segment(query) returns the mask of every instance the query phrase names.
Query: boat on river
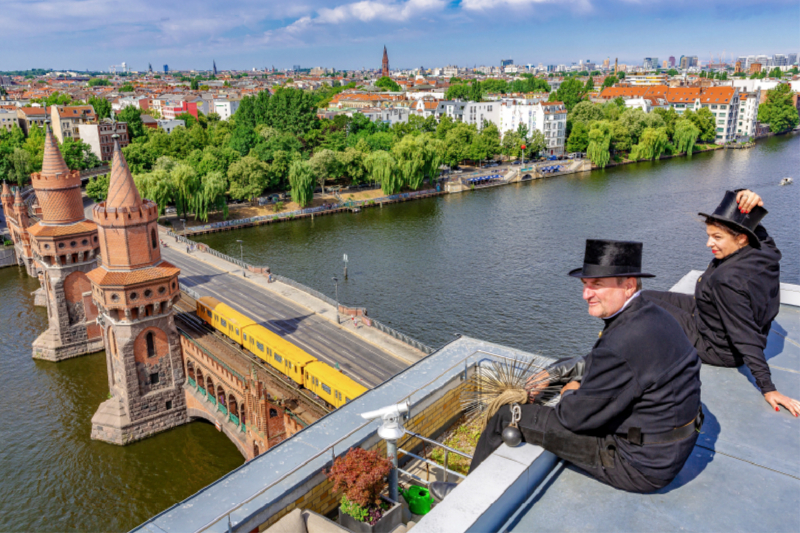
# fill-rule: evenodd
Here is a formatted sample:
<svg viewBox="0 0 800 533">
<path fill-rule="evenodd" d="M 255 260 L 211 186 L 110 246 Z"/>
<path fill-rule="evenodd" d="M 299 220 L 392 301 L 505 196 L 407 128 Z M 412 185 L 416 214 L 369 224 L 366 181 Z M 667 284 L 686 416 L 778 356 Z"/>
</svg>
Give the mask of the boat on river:
<svg viewBox="0 0 800 533">
<path fill-rule="evenodd" d="M 789 185 L 793 184 L 793 179 L 790 177 L 785 177 L 780 181 L 780 185 L 782 186 Z"/>
</svg>

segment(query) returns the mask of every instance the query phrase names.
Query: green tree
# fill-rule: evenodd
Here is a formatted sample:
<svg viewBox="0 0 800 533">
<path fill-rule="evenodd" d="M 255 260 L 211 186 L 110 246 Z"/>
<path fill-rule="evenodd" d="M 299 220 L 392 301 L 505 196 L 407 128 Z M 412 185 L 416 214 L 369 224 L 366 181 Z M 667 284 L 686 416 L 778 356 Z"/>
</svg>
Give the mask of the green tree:
<svg viewBox="0 0 800 533">
<path fill-rule="evenodd" d="M 626 76 L 625 72 L 623 71 L 621 71 L 617 73 L 618 78 L 621 80 L 625 78 Z"/>
<path fill-rule="evenodd" d="M 789 83 L 782 83 L 767 92 L 766 102 L 758 107 L 758 121 L 769 124 L 771 132 L 776 133 L 790 130 L 794 128 L 798 125 L 798 113 L 797 109 L 792 102 L 792 91 Z"/>
<path fill-rule="evenodd" d="M 768 77 L 770 78 L 774 78 L 781 79 L 783 75 L 783 73 L 779 67 L 776 67 L 769 71 Z"/>
<path fill-rule="evenodd" d="M 309 161 L 310 166 L 317 182 L 321 189 L 322 194 L 326 193 L 324 187 L 326 181 L 336 176 L 338 172 L 338 160 L 334 151 L 327 149 L 323 149 L 314 154 Z"/>
<path fill-rule="evenodd" d="M 336 153 L 338 164 L 343 176 L 348 176 L 353 184 L 358 184 L 364 182 L 366 175 L 366 171 L 364 159 L 367 155 L 356 147 L 347 147 L 344 151 Z"/>
<path fill-rule="evenodd" d="M 229 146 L 243 156 L 247 155 L 256 145 L 259 139 L 254 130 L 250 127 L 244 124 L 237 124 L 230 136 Z"/>
<path fill-rule="evenodd" d="M 315 178 L 309 162 L 304 160 L 296 160 L 291 163 L 289 171 L 289 180 L 292 200 L 298 204 L 301 208 L 306 207 L 313 200 Z"/>
<path fill-rule="evenodd" d="M 687 110 L 683 115 L 683 117 L 687 118 L 693 122 L 696 127 L 700 130 L 700 135 L 699 139 L 703 142 L 713 142 L 716 137 L 716 119 L 709 109 L 704 107 L 697 111 Z"/>
<path fill-rule="evenodd" d="M 636 108 L 631 108 L 625 110 L 621 115 L 619 120 L 628 130 L 632 144 L 638 143 L 641 135 L 647 126 L 648 116 L 642 109 Z"/>
<path fill-rule="evenodd" d="M 185 112 L 180 114 L 175 117 L 176 120 L 184 120 L 185 128 L 188 130 L 198 123 L 194 116 L 187 112 Z"/>
<path fill-rule="evenodd" d="M 582 122 L 588 125 L 590 122 L 595 121 L 603 120 L 605 117 L 603 106 L 587 101 L 582 101 L 575 106 L 570 114 L 570 118 L 573 122 L 573 129 L 576 122 Z"/>
<path fill-rule="evenodd" d="M 194 211 L 197 219 L 207 222 L 209 211 L 213 210 L 222 211 L 224 220 L 228 215 L 228 208 L 226 199 L 226 195 L 228 188 L 228 183 L 224 174 L 219 171 L 213 171 L 202 177 L 199 189 L 194 196 Z"/>
<path fill-rule="evenodd" d="M 526 144 L 526 140 L 521 137 L 517 131 L 507 130 L 503 136 L 501 144 L 501 152 L 508 157 L 519 157 L 522 151 L 521 146 Z"/>
<path fill-rule="evenodd" d="M 534 130 L 529 134 L 526 146 L 527 159 L 531 159 L 537 156 L 546 149 L 547 145 L 546 140 L 543 133 L 538 130 Z"/>
<path fill-rule="evenodd" d="M 199 90 L 199 83 L 197 79 L 193 79 L 190 83 L 190 89 L 195 91 L 198 90 Z"/>
<path fill-rule="evenodd" d="M 396 92 L 400 92 L 402 91 L 401 87 L 388 76 L 383 76 L 375 82 L 375 86 L 383 89 L 387 91 Z"/>
<path fill-rule="evenodd" d="M 402 178 L 397 170 L 395 159 L 388 151 L 378 150 L 370 153 L 365 159 L 365 166 L 372 182 L 379 183 L 384 194 L 390 195 L 398 193 L 402 189 L 403 183 Z"/>
<path fill-rule="evenodd" d="M 448 132 L 445 137 L 445 157 L 444 162 L 449 166 L 455 166 L 468 157 L 468 151 L 473 142 L 473 138 L 476 134 L 475 127 L 458 121 Z"/>
<path fill-rule="evenodd" d="M 170 174 L 167 170 L 157 169 L 150 173 L 141 174 L 134 176 L 134 181 L 142 197 L 152 200 L 157 204 L 160 214 L 163 214 L 166 206 L 173 202 L 174 190 Z"/>
<path fill-rule="evenodd" d="M 571 112 L 574 107 L 585 97 L 585 87 L 580 81 L 574 78 L 570 78 L 562 82 L 558 90 L 550 93 L 549 101 L 554 102 L 559 101 L 564 103 L 568 112 Z"/>
<path fill-rule="evenodd" d="M 611 125 L 611 149 L 615 152 L 628 152 L 632 146 L 630 133 L 627 127 L 619 121 L 614 121 L 610 123 Z"/>
<path fill-rule="evenodd" d="M 694 146 L 700 134 L 700 131 L 690 119 L 682 118 L 676 121 L 674 128 L 674 132 L 673 139 L 676 151 L 679 153 L 685 152 L 689 156 L 691 156 L 693 151 Z"/>
<path fill-rule="evenodd" d="M 96 202 L 104 201 L 107 197 L 110 179 L 109 173 L 91 178 L 86 185 L 86 194 Z"/>
<path fill-rule="evenodd" d="M 604 88 L 611 87 L 619 81 L 617 77 L 613 75 L 609 76 L 606 76 L 604 80 L 602 85 Z"/>
<path fill-rule="evenodd" d="M 609 152 L 612 133 L 610 124 L 606 121 L 600 121 L 592 124 L 588 137 L 589 141 L 587 149 L 587 155 L 596 166 L 603 168 L 607 165 L 610 159 L 610 152 Z"/>
<path fill-rule="evenodd" d="M 10 168 L 8 174 L 8 178 L 22 188 L 28 181 L 32 170 L 31 165 L 31 156 L 29 152 L 21 148 L 14 148 L 12 153 L 10 155 Z"/>
<path fill-rule="evenodd" d="M 676 69 L 672 68 L 667 71 L 667 72 L 670 77 L 679 75 L 679 73 Z"/>
<path fill-rule="evenodd" d="M 119 92 L 134 92 L 134 88 L 132 84 L 130 83 L 126 83 L 120 87 L 118 91 Z"/>
<path fill-rule="evenodd" d="M 91 78 L 87 83 L 88 87 L 103 86 L 110 86 L 111 82 L 107 79 L 99 78 Z"/>
<path fill-rule="evenodd" d="M 457 83 L 449 86 L 445 96 L 446 100 L 469 100 L 471 91 L 469 85 L 464 83 Z"/>
<path fill-rule="evenodd" d="M 669 142 L 669 139 L 666 132 L 666 128 L 651 128 L 647 127 L 642 133 L 639 143 L 632 148 L 630 158 L 634 160 L 654 160 L 659 158 L 665 151 Z"/>
<path fill-rule="evenodd" d="M 590 76 L 587 80 L 584 87 L 584 94 L 588 94 L 594 90 L 594 81 L 592 77 Z"/>
<path fill-rule="evenodd" d="M 174 165 L 170 173 L 171 182 L 174 188 L 173 195 L 173 199 L 176 205 L 176 209 L 186 217 L 189 211 L 195 207 L 195 198 L 201 186 L 201 181 L 196 171 L 188 164 L 181 162 Z"/>
<path fill-rule="evenodd" d="M 576 122 L 568 139 L 566 148 L 568 152 L 585 152 L 588 146 L 589 140 L 589 130 L 587 125 L 582 122 Z"/>
<path fill-rule="evenodd" d="M 61 146 L 61 153 L 68 167 L 72 170 L 81 170 L 97 166 L 99 161 L 95 154 L 91 151 L 91 147 L 87 144 L 79 139 L 67 138 Z"/>
<path fill-rule="evenodd" d="M 141 118 L 141 110 L 133 106 L 127 106 L 118 113 L 116 118 L 118 121 L 127 123 L 128 133 L 130 139 L 133 140 L 145 136 L 145 133 Z"/>
<path fill-rule="evenodd" d="M 111 104 L 107 99 L 100 97 L 90 96 L 88 100 L 88 104 L 92 106 L 96 114 L 98 119 L 110 118 L 111 112 Z"/>
<path fill-rule="evenodd" d="M 228 169 L 229 194 L 231 198 L 242 200 L 251 200 L 261 195 L 265 188 L 267 180 L 267 174 L 269 169 L 267 164 L 254 157 L 246 156 L 235 162 Z"/>
</svg>

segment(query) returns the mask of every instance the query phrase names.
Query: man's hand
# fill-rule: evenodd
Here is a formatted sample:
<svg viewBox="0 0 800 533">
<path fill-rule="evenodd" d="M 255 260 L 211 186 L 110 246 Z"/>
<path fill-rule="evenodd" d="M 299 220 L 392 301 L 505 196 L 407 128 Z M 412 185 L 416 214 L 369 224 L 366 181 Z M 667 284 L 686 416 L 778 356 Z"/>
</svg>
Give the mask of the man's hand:
<svg viewBox="0 0 800 533">
<path fill-rule="evenodd" d="M 800 402 L 797 401 L 782 394 L 777 391 L 772 391 L 763 395 L 765 399 L 776 411 L 780 411 L 779 405 L 787 409 L 790 413 L 796 417 L 800 414 Z"/>
<path fill-rule="evenodd" d="M 762 198 L 757 194 L 749 190 L 743 190 L 738 192 L 736 198 L 739 208 L 742 213 L 748 213 L 757 206 L 763 206 L 764 204 Z"/>
<path fill-rule="evenodd" d="M 545 369 L 529 377 L 524 388 L 528 391 L 529 401 L 533 401 L 536 395 L 540 393 L 550 384 L 549 381 L 550 375 Z"/>
<path fill-rule="evenodd" d="M 573 390 L 578 390 L 580 387 L 580 383 L 576 381 L 572 381 L 567 384 L 561 389 L 560 394 L 563 395 L 566 391 Z"/>
</svg>

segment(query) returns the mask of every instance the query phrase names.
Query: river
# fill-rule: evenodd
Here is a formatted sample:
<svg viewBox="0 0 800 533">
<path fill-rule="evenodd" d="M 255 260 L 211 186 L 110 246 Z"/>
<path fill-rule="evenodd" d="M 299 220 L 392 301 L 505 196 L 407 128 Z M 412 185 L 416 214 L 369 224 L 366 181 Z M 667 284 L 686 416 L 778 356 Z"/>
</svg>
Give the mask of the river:
<svg viewBox="0 0 800 533">
<path fill-rule="evenodd" d="M 644 268 L 658 277 L 645 281 L 647 288 L 666 289 L 691 269 L 703 269 L 712 256 L 704 247 L 704 227 L 695 213 L 715 208 L 726 188 L 750 187 L 762 195 L 771 214 L 763 221 L 784 253 L 782 281 L 800 284 L 800 184 L 779 188 L 780 178 L 795 175 L 800 165 L 800 138 L 796 135 L 762 140 L 754 149 L 712 153 L 654 163 L 641 163 L 594 172 L 398 204 L 378 209 L 209 235 L 202 241 L 233 256 L 240 255 L 236 239 L 242 239 L 244 258 L 334 296 L 333 276 L 338 276 L 341 302 L 366 306 L 372 316 L 431 345 L 440 346 L 458 333 L 551 355 L 563 356 L 587 352 L 602 324 L 588 316 L 580 295 L 580 282 L 565 275 L 581 264 L 585 238 L 631 239 L 644 241 Z M 108 392 L 104 353 L 53 364 L 30 359 L 31 343 L 46 327 L 46 311 L 33 307 L 31 293 L 39 284 L 16 268 L 0 269 L 0 300 L 4 317 L 0 324 L 0 361 L 4 383 L 0 403 L 0 471 L 1 531 L 124 531 L 184 498 L 243 463 L 235 446 L 208 424 L 195 422 L 123 448 L 90 440 L 91 417 Z M 350 258 L 349 280 L 342 280 L 343 253 Z"/>
<path fill-rule="evenodd" d="M 645 281 L 645 288 L 667 289 L 691 269 L 705 269 L 712 256 L 705 246 L 705 227 L 696 213 L 713 211 L 727 189 L 749 187 L 763 196 L 770 214 L 763 221 L 783 252 L 782 281 L 800 284 L 800 184 L 779 187 L 780 178 L 795 175 L 800 167 L 800 134 L 762 139 L 755 148 L 696 154 L 692 157 L 633 164 L 596 171 L 368 209 L 359 212 L 307 219 L 207 235 L 197 239 L 236 258 L 241 254 L 237 239 L 243 240 L 243 259 L 255 265 L 269 265 L 272 270 L 335 297 L 334 275 L 337 279 L 340 302 L 367 307 L 369 315 L 436 348 L 458 333 L 540 353 L 558 356 L 585 352 L 596 337 L 599 323 L 587 315 L 579 281 L 565 275 L 582 264 L 585 238 L 636 240 L 644 242 L 644 268 L 658 277 Z M 343 253 L 349 257 L 349 280 L 343 281 Z"/>
</svg>

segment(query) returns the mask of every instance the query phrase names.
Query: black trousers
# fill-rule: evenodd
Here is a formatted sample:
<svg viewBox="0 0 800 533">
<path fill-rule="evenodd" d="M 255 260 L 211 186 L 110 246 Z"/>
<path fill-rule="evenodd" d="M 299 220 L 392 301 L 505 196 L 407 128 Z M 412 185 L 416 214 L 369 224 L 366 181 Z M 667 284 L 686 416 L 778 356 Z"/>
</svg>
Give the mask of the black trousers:
<svg viewBox="0 0 800 533">
<path fill-rule="evenodd" d="M 580 468 L 600 481 L 619 489 L 639 493 L 649 493 L 665 486 L 671 481 L 649 479 L 621 458 L 616 452 L 616 443 L 612 436 L 596 437 L 576 434 L 563 427 L 558 420 L 552 407 L 535 404 L 526 404 L 521 406 L 521 418 L 518 424 L 522 432 L 525 442 L 538 445 Z M 504 406 L 489 421 L 486 428 L 479 438 L 470 468 L 471 472 L 503 443 L 500 433 L 511 423 L 511 406 Z"/>
<path fill-rule="evenodd" d="M 689 339 L 695 347 L 702 362 L 716 366 L 731 367 L 740 366 L 734 361 L 720 358 L 716 353 L 707 349 L 705 341 L 698 329 L 696 300 L 693 296 L 665 291 L 643 291 L 642 295 L 671 314 L 679 323 Z"/>
</svg>

